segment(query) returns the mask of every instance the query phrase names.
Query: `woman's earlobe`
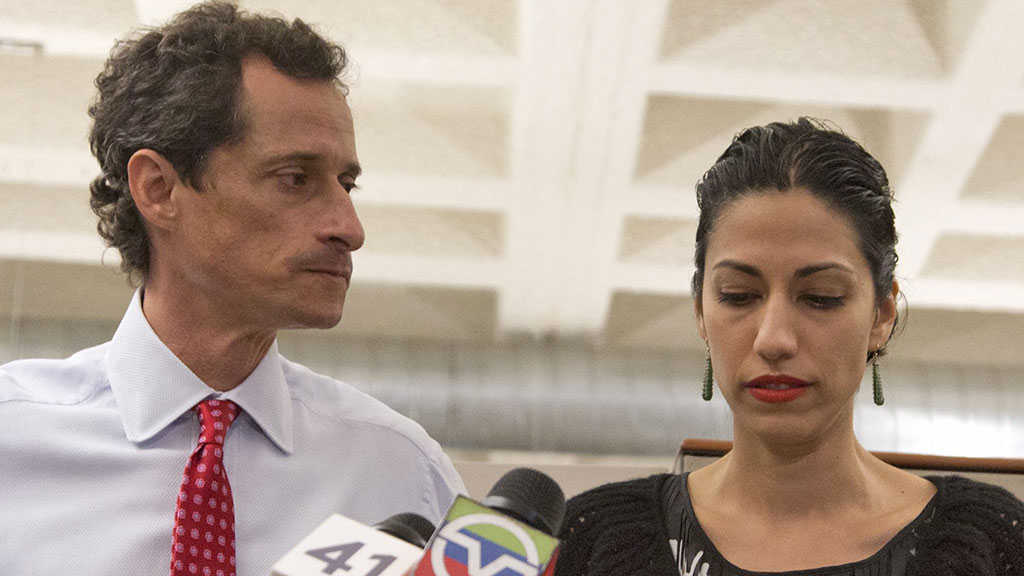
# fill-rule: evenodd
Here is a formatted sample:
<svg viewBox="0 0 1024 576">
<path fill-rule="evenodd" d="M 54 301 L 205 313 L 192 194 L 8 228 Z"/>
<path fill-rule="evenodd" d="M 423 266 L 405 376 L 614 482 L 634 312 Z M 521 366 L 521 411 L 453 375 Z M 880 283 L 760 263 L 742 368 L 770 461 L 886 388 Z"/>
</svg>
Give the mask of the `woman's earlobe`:
<svg viewBox="0 0 1024 576">
<path fill-rule="evenodd" d="M 695 300 L 694 305 L 694 311 L 698 333 L 702 340 L 706 342 L 708 341 L 702 308 L 699 301 Z"/>
<path fill-rule="evenodd" d="M 882 348 L 887 344 L 890 337 L 895 330 L 899 319 L 898 300 L 899 290 L 899 286 L 897 282 L 893 280 L 893 287 L 891 293 L 886 296 L 876 309 L 876 312 L 873 332 L 877 332 L 876 336 L 880 342 L 876 348 Z"/>
</svg>

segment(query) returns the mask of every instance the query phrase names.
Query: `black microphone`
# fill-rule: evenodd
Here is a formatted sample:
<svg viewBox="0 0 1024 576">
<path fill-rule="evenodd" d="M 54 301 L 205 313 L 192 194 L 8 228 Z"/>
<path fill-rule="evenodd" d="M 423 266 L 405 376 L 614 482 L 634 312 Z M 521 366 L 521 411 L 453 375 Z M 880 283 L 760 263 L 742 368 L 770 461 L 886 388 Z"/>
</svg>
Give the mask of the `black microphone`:
<svg viewBox="0 0 1024 576">
<path fill-rule="evenodd" d="M 546 474 L 530 468 L 518 468 L 510 471 L 501 477 L 481 502 L 484 506 L 501 512 L 552 536 L 558 533 L 564 518 L 565 508 L 565 496 L 559 485 Z"/>
<path fill-rule="evenodd" d="M 424 548 L 435 530 L 435 526 L 424 517 L 414 513 L 401 513 L 392 516 L 373 526 L 376 530 L 393 536 L 422 549 Z"/>
<path fill-rule="evenodd" d="M 553 574 L 559 550 L 559 541 L 554 536 L 562 522 L 565 509 L 564 494 L 556 482 L 541 472 L 526 468 L 518 468 L 504 474 L 480 503 L 461 495 L 457 496 L 425 549 L 419 561 L 407 576 L 478 576 L 498 574 L 514 574 L 522 576 L 549 576 Z"/>
</svg>

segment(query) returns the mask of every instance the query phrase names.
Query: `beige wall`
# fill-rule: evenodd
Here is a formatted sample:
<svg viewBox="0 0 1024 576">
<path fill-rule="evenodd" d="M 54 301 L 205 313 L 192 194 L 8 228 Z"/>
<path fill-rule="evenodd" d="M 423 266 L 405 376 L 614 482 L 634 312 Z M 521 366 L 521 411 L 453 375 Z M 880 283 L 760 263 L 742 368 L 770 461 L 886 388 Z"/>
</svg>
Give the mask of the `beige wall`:
<svg viewBox="0 0 1024 576">
<path fill-rule="evenodd" d="M 557 482 L 562 489 L 567 499 L 586 490 L 603 484 L 647 476 L 670 471 L 672 458 L 581 457 L 568 454 L 534 453 L 487 453 L 480 459 L 474 459 L 474 454 L 449 451 L 455 466 L 465 482 L 470 498 L 482 499 L 503 474 L 517 467 L 529 467 L 545 473 Z"/>
</svg>

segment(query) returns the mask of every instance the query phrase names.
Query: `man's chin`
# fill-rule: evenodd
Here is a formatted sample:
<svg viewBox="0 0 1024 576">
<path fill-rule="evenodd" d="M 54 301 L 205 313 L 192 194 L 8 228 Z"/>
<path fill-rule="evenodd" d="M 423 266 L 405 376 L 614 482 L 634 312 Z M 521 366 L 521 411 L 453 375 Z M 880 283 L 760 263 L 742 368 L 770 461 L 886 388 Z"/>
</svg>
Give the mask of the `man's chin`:
<svg viewBox="0 0 1024 576">
<path fill-rule="evenodd" d="M 342 315 L 340 308 L 337 312 L 332 314 L 319 316 L 311 320 L 307 327 L 315 329 L 329 329 L 335 327 L 341 321 Z"/>
<path fill-rule="evenodd" d="M 338 324 L 342 317 L 343 307 L 340 305 L 329 307 L 324 307 L 317 309 L 308 309 L 300 310 L 297 314 L 293 315 L 292 322 L 285 328 L 290 329 L 328 329 L 332 328 Z"/>
</svg>

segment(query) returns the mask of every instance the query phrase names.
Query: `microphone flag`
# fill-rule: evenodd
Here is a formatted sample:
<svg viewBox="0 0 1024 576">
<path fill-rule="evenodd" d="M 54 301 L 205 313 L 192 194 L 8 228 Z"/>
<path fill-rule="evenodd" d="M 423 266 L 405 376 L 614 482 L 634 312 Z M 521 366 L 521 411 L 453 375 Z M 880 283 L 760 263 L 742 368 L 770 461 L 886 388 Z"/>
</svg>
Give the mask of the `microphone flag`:
<svg viewBox="0 0 1024 576">
<path fill-rule="evenodd" d="M 330 574 L 337 576 L 404 576 L 423 553 L 422 549 L 393 536 L 362 524 L 339 514 L 333 514 L 273 566 L 272 576 L 308 576 Z"/>
<path fill-rule="evenodd" d="M 547 576 L 553 573 L 560 542 L 550 535 L 484 506 L 460 494 L 451 505 L 445 517 L 428 544 L 419 562 L 406 576 Z"/>
</svg>

